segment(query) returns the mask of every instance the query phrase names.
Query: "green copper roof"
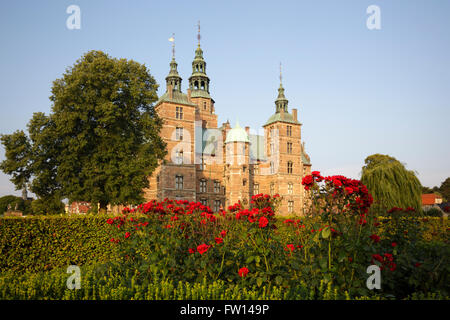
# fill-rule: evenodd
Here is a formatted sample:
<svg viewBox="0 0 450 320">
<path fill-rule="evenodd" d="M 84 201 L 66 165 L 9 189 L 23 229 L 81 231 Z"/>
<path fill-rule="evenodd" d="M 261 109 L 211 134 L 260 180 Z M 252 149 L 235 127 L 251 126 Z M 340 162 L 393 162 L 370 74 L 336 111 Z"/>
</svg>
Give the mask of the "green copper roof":
<svg viewBox="0 0 450 320">
<path fill-rule="evenodd" d="M 306 156 L 304 152 L 302 152 L 301 156 L 303 164 L 307 165 L 311 165 L 309 158 L 309 157 Z"/>
<path fill-rule="evenodd" d="M 174 90 L 172 92 L 172 98 L 169 97 L 169 93 L 165 92 L 159 99 L 156 103 L 155 106 L 156 106 L 163 102 L 169 102 L 179 104 L 194 106 L 198 106 L 197 105 L 189 101 L 187 95 L 181 92 Z"/>
<path fill-rule="evenodd" d="M 238 122 L 237 122 L 234 128 L 228 131 L 225 143 L 234 142 L 250 142 L 249 139 L 247 132 L 242 128 L 240 126 Z"/>
<path fill-rule="evenodd" d="M 250 158 L 254 160 L 266 160 L 266 157 L 264 151 L 264 145 L 265 141 L 264 140 L 264 136 L 258 135 L 254 135 L 250 134 L 249 138 L 250 142 Z"/>
<path fill-rule="evenodd" d="M 172 58 L 172 61 L 170 63 L 170 69 L 169 73 L 167 77 L 174 77 L 181 78 L 178 73 L 177 68 L 177 64 L 174 58 Z"/>
<path fill-rule="evenodd" d="M 208 98 L 211 99 L 211 98 L 210 94 L 206 91 L 202 90 L 195 90 L 191 91 L 191 97 L 194 98 L 200 97 L 204 98 Z"/>
<path fill-rule="evenodd" d="M 277 122 L 284 122 L 296 124 L 300 124 L 300 122 L 296 120 L 294 120 L 293 116 L 289 113 L 285 112 L 283 113 L 279 112 L 272 115 L 264 125 L 265 126 Z"/>
</svg>

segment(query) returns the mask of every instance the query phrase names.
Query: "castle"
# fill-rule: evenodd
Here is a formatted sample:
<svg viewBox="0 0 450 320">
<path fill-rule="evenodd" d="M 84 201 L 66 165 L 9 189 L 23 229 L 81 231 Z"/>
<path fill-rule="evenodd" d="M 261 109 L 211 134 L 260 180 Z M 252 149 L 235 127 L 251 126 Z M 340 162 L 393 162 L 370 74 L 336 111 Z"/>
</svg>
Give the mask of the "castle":
<svg viewBox="0 0 450 320">
<path fill-rule="evenodd" d="M 301 124 L 298 120 L 297 109 L 288 110 L 288 101 L 285 97 L 280 75 L 280 85 L 275 103 L 275 112 L 263 126 L 265 135 L 251 134 L 249 127 L 242 128 L 237 122 L 232 129 L 228 121 L 219 127 L 213 99 L 210 94 L 210 80 L 206 73 L 206 63 L 204 59 L 199 37 L 198 45 L 192 65 L 192 73 L 189 79 L 189 86 L 186 93 L 182 92 L 182 79 L 178 73 L 174 52 L 170 65 L 170 71 L 166 78 L 166 91 L 155 104 L 155 110 L 164 123 L 160 135 L 167 144 L 168 154 L 149 178 L 149 188 L 143 191 L 146 200 L 170 198 L 201 202 L 216 212 L 240 201 L 244 204 L 249 204 L 252 195 L 261 193 L 274 195 L 279 194 L 282 198 L 281 206 L 279 210 L 281 214 L 303 214 L 304 207 L 305 192 L 301 183 L 302 178 L 311 173 L 311 164 L 301 139 Z"/>
</svg>

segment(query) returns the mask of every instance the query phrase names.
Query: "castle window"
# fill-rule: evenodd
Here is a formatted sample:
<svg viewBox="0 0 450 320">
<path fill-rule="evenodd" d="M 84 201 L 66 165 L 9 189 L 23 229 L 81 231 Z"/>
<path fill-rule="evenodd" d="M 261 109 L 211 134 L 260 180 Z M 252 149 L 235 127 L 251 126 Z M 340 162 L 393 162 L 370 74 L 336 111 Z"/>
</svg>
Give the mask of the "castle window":
<svg viewBox="0 0 450 320">
<path fill-rule="evenodd" d="M 274 183 L 271 183 L 270 186 L 270 194 L 273 195 L 274 195 L 275 191 L 275 187 Z"/>
<path fill-rule="evenodd" d="M 244 166 L 243 166 L 242 170 L 244 174 L 246 172 L 246 168 L 248 167 Z"/>
<path fill-rule="evenodd" d="M 221 205 L 221 201 L 219 200 L 215 200 L 214 203 L 214 212 L 219 212 L 220 210 Z"/>
<path fill-rule="evenodd" d="M 205 89 L 205 85 L 204 81 L 201 81 L 201 89 L 204 90 Z"/>
<path fill-rule="evenodd" d="M 201 200 L 200 198 L 200 202 L 203 204 L 201 205 L 207 206 L 207 199 L 206 198 L 202 198 Z"/>
<path fill-rule="evenodd" d="M 292 143 L 291 142 L 287 142 L 287 153 L 290 154 L 292 153 Z"/>
<path fill-rule="evenodd" d="M 272 160 L 270 163 L 270 173 L 273 174 L 275 173 L 274 164 L 274 163 Z"/>
<path fill-rule="evenodd" d="M 183 108 L 181 107 L 176 107 L 176 119 L 183 119 Z"/>
<path fill-rule="evenodd" d="M 293 212 L 294 206 L 294 201 L 288 201 L 288 212 L 291 213 Z"/>
<path fill-rule="evenodd" d="M 183 128 L 181 127 L 176 127 L 176 140 L 178 141 L 182 141 L 183 139 Z"/>
<path fill-rule="evenodd" d="M 288 183 L 288 194 L 293 194 L 293 183 L 289 182 L 291 183 Z"/>
<path fill-rule="evenodd" d="M 181 175 L 176 175 L 175 180 L 175 186 L 177 190 L 182 190 L 183 188 L 183 176 Z"/>
<path fill-rule="evenodd" d="M 183 164 L 184 156 L 183 151 L 177 151 L 176 154 L 176 158 L 175 163 L 178 164 Z"/>
<path fill-rule="evenodd" d="M 201 179 L 203 180 L 200 180 L 200 192 L 202 193 L 206 193 L 207 189 L 207 181 L 205 179 Z"/>
<path fill-rule="evenodd" d="M 287 136 L 292 136 L 292 126 L 287 126 Z"/>
<path fill-rule="evenodd" d="M 293 165 L 292 161 L 288 161 L 287 166 L 287 172 L 288 174 L 292 174 L 293 172 Z"/>
<path fill-rule="evenodd" d="M 203 105 L 205 111 L 207 107 L 207 105 L 206 100 L 204 103 L 203 101 Z"/>
<path fill-rule="evenodd" d="M 220 191 L 220 182 L 218 181 L 214 181 L 214 191 L 215 193 L 219 193 Z"/>
<path fill-rule="evenodd" d="M 243 179 L 243 186 L 246 186 L 247 180 L 248 179 Z"/>
<path fill-rule="evenodd" d="M 256 183 L 254 185 L 254 194 L 259 194 L 259 185 L 260 184 Z"/>
</svg>

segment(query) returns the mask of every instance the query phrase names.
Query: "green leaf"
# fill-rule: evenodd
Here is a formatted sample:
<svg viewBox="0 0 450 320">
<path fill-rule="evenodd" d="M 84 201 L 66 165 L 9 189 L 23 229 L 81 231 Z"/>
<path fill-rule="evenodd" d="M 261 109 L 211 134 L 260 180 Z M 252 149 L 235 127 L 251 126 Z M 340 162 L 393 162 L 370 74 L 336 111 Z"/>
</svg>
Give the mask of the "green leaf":
<svg viewBox="0 0 450 320">
<path fill-rule="evenodd" d="M 258 279 L 257 277 L 257 281 L 255 282 L 257 282 L 257 286 L 260 287 L 262 285 L 263 281 L 263 279 L 259 277 Z"/>
<path fill-rule="evenodd" d="M 321 233 L 322 234 L 322 238 L 327 239 L 330 235 L 331 232 L 330 227 L 327 227 L 323 229 Z"/>
</svg>

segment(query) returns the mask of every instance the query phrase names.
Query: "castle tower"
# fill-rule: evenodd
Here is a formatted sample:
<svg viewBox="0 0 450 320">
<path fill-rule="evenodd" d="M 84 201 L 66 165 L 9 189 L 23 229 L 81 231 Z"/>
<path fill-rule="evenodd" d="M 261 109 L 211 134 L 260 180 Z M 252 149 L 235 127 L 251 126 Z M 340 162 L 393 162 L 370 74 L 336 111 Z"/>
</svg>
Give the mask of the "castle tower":
<svg viewBox="0 0 450 320">
<path fill-rule="evenodd" d="M 225 181 L 227 206 L 241 201 L 245 204 L 249 203 L 252 192 L 253 180 L 252 171 L 249 164 L 250 152 L 250 142 L 248 134 L 237 122 L 234 128 L 228 131 L 225 142 Z"/>
<path fill-rule="evenodd" d="M 277 193 L 284 198 L 281 207 L 281 211 L 289 214 L 299 214 L 303 213 L 303 205 L 304 191 L 301 184 L 302 178 L 309 167 L 305 167 L 306 156 L 302 155 L 301 132 L 301 128 L 302 124 L 297 120 L 297 109 L 292 109 L 292 113 L 289 112 L 288 105 L 288 101 L 285 96 L 281 73 L 281 64 L 280 67 L 280 85 L 278 89 L 278 95 L 275 101 L 275 112 L 269 119 L 264 126 L 266 141 L 266 147 L 268 159 L 270 166 L 270 174 L 267 180 L 269 187 L 267 192 L 273 194 Z"/>
<path fill-rule="evenodd" d="M 166 78 L 166 91 L 155 104 L 155 109 L 158 115 L 164 122 L 160 135 L 167 145 L 167 154 L 164 160 L 149 179 L 150 186 L 145 191 L 145 198 L 149 200 L 169 198 L 174 199 L 185 199 L 191 201 L 196 201 L 196 191 L 195 152 L 195 125 L 197 104 L 191 102 L 188 96 L 182 92 L 181 84 L 182 80 L 177 71 L 177 64 L 175 60 L 175 51 L 173 45 L 173 53 L 169 73 Z"/>
<path fill-rule="evenodd" d="M 206 63 L 203 57 L 203 52 L 200 45 L 200 24 L 198 24 L 198 45 L 195 51 L 195 56 L 192 62 L 192 73 L 189 79 L 189 89 L 188 93 L 192 102 L 198 105 L 197 113 L 197 120 L 202 122 L 202 127 L 207 128 L 217 128 L 217 116 L 215 113 L 214 105 L 215 101 L 210 97 L 210 80 L 206 73 Z"/>
</svg>

